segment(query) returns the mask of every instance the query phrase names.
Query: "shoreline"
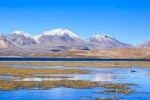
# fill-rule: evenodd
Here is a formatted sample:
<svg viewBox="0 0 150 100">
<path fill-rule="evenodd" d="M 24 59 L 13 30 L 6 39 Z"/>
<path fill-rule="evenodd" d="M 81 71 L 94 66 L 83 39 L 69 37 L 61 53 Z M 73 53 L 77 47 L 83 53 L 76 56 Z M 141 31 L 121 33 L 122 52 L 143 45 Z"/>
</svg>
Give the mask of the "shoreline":
<svg viewBox="0 0 150 100">
<path fill-rule="evenodd" d="M 24 58 L 26 57 L 0 57 L 0 62 L 5 61 L 44 61 L 42 62 L 49 61 L 150 61 L 150 59 L 142 58 L 44 58 L 30 57 Z"/>
</svg>

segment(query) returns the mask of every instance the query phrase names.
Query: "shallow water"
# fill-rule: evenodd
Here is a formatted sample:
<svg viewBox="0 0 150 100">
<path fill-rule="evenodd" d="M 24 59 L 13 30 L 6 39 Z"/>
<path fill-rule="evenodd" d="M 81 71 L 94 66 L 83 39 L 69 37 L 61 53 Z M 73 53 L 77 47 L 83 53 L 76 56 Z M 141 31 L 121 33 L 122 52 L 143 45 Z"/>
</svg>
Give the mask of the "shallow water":
<svg viewBox="0 0 150 100">
<path fill-rule="evenodd" d="M 52 68 L 59 69 L 57 68 L 62 69 L 64 69 L 62 68 L 67 69 L 67 67 L 61 66 L 34 66 L 24 65 L 20 65 L 10 64 L 9 66 L 8 64 L 7 66 L 15 68 L 27 68 L 40 69 L 46 68 L 50 68 L 54 69 Z M 2 65 L 2 66 L 6 66 L 7 65 Z"/>
<path fill-rule="evenodd" d="M 119 100 L 150 100 L 150 94 L 148 94 L 149 91 L 150 93 L 150 85 L 149 87 L 150 79 L 150 68 L 139 68 L 135 67 L 129 68 L 102 68 L 82 67 L 67 67 L 59 66 L 55 67 L 41 66 L 37 66 L 39 67 L 34 66 L 34 68 L 50 68 L 69 69 L 73 69 L 88 70 L 92 71 L 88 74 L 37 74 L 34 76 L 66 76 L 71 78 L 29 78 L 15 79 L 14 77 L 3 77 L 5 78 L 10 79 L 14 78 L 14 80 L 31 81 L 53 80 L 82 80 L 97 81 L 103 83 L 133 83 L 139 85 L 137 86 L 133 86 L 129 88 L 133 89 L 139 93 L 132 93 L 128 95 L 122 94 L 114 94 L 116 93 L 108 94 L 98 94 L 94 92 L 101 92 L 107 89 L 102 88 L 82 89 L 75 89 L 62 87 L 49 89 L 47 90 L 20 90 L 4 91 L 0 91 L 0 100 L 44 100 L 48 99 L 53 100 L 95 100 L 96 98 L 103 97 L 109 97 L 116 96 L 122 98 Z M 22 68 L 26 67 L 26 68 L 31 66 L 16 65 L 11 66 L 13 67 Z M 131 70 L 136 70 L 136 72 L 132 73 L 131 74 Z M 144 92 L 145 92 L 147 93 L 143 93 Z"/>
</svg>

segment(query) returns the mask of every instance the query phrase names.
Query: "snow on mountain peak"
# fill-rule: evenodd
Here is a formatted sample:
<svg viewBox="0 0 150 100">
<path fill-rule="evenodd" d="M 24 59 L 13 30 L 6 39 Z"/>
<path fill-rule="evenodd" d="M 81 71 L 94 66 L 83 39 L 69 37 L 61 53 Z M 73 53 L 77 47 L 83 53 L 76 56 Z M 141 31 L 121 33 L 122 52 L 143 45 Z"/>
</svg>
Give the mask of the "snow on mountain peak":
<svg viewBox="0 0 150 100">
<path fill-rule="evenodd" d="M 91 37 L 90 39 L 95 39 L 100 41 L 103 40 L 108 40 L 106 39 L 110 40 L 108 39 L 113 39 L 113 37 L 109 35 L 102 33 L 103 34 L 98 34 Z"/>
<path fill-rule="evenodd" d="M 69 35 L 70 37 L 74 37 L 79 38 L 79 37 L 69 30 L 67 29 L 53 29 L 55 30 L 46 31 L 42 34 L 44 35 L 57 36 Z"/>
<path fill-rule="evenodd" d="M 98 34 L 91 37 L 91 39 L 90 37 L 88 41 L 93 42 L 99 43 L 99 42 L 108 44 L 109 43 L 114 41 L 118 41 L 111 36 L 107 34 L 101 33 L 103 34 Z"/>
<path fill-rule="evenodd" d="M 24 32 L 20 30 L 21 31 L 14 31 L 13 33 L 19 34 L 23 34 Z"/>
<path fill-rule="evenodd" d="M 113 37 L 107 34 L 101 33 L 103 34 L 99 34 L 91 37 L 100 38 L 111 38 Z"/>
<path fill-rule="evenodd" d="M 23 35 L 26 37 L 32 37 L 32 36 L 20 30 L 21 31 L 15 31 L 9 34 Z"/>
<path fill-rule="evenodd" d="M 38 42 L 39 42 L 39 38 L 41 38 L 41 36 L 68 36 L 72 38 L 79 38 L 79 37 L 69 30 L 67 29 L 60 28 L 58 29 L 57 29 L 46 31 L 38 35 L 34 36 L 34 39 Z"/>
</svg>

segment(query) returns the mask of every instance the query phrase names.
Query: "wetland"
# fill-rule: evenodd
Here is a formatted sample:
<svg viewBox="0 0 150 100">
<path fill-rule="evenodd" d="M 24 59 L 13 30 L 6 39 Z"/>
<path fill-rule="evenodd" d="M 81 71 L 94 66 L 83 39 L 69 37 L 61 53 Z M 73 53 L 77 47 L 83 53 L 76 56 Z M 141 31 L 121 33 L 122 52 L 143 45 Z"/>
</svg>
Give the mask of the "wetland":
<svg viewBox="0 0 150 100">
<path fill-rule="evenodd" d="M 113 62 L 0 62 L 0 99 L 3 100 L 150 100 L 150 89 L 149 85 L 150 75 L 150 64 L 148 61 L 130 62 L 126 61 L 122 62 L 121 61 L 117 62 Z M 134 69 L 134 72 L 130 71 Z"/>
</svg>

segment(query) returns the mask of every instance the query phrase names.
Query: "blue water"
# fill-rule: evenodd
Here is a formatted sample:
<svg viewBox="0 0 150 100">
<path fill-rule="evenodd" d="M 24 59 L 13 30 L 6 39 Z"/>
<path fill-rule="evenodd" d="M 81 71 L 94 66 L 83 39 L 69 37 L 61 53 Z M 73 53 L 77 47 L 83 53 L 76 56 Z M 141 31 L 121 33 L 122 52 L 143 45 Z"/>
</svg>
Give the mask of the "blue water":
<svg viewBox="0 0 150 100">
<path fill-rule="evenodd" d="M 110 58 L 112 59 L 104 58 L 36 58 L 38 57 L 34 58 L 29 58 L 17 57 L 19 58 L 14 57 L 10 58 L 11 57 L 7 58 L 9 57 L 0 57 L 0 61 L 150 61 L 150 59 L 122 59 L 118 58 L 118 59 L 113 58 L 115 59 Z"/>
<path fill-rule="evenodd" d="M 96 98 L 105 97 L 105 98 L 109 97 L 113 97 L 115 96 L 120 97 L 120 100 L 150 100 L 150 94 L 148 94 L 150 91 L 150 85 L 149 87 L 150 79 L 150 68 L 139 68 L 135 67 L 129 68 L 100 68 L 82 67 L 72 67 L 75 69 L 85 70 L 89 70 L 92 71 L 88 74 L 62 74 L 37 74 L 40 76 L 63 76 L 74 77 L 72 78 L 30 78 L 20 79 L 23 81 L 33 81 L 52 80 L 73 80 L 71 79 L 78 80 L 82 80 L 97 81 L 103 83 L 133 83 L 138 85 L 129 87 L 130 88 L 138 92 L 139 93 L 132 93 L 127 95 L 123 94 L 114 94 L 116 93 L 108 94 L 99 94 L 94 92 L 102 92 L 103 90 L 107 90 L 104 88 L 100 88 L 100 87 L 89 89 L 75 89 L 62 87 L 49 89 L 47 90 L 18 90 L 4 91 L 0 91 L 0 100 L 47 100 L 45 99 L 54 100 L 96 100 Z M 68 67 L 58 66 L 55 68 L 66 69 L 64 68 L 68 69 Z M 136 72 L 135 73 L 131 73 L 131 70 L 136 70 Z M 49 66 L 45 66 L 46 69 Z M 4 78 L 8 78 L 9 80 L 9 76 Z M 19 65 L 15 65 L 18 67 L 19 67 Z M 37 67 L 40 68 L 40 66 Z M 15 77 L 14 80 L 16 80 Z M 23 66 L 26 67 L 28 66 Z"/>
<path fill-rule="evenodd" d="M 0 100 L 44 100 L 48 99 L 53 100 L 95 100 L 96 98 L 105 97 L 103 98 L 111 97 L 115 96 L 120 97 L 120 100 L 150 100 L 150 98 L 149 94 L 131 94 L 127 95 L 121 94 L 102 94 L 92 93 L 94 92 L 98 92 L 103 90 L 103 88 L 84 89 L 73 89 L 69 88 L 59 87 L 60 88 L 55 88 L 47 90 L 21 90 L 5 91 L 0 91 Z"/>
</svg>

